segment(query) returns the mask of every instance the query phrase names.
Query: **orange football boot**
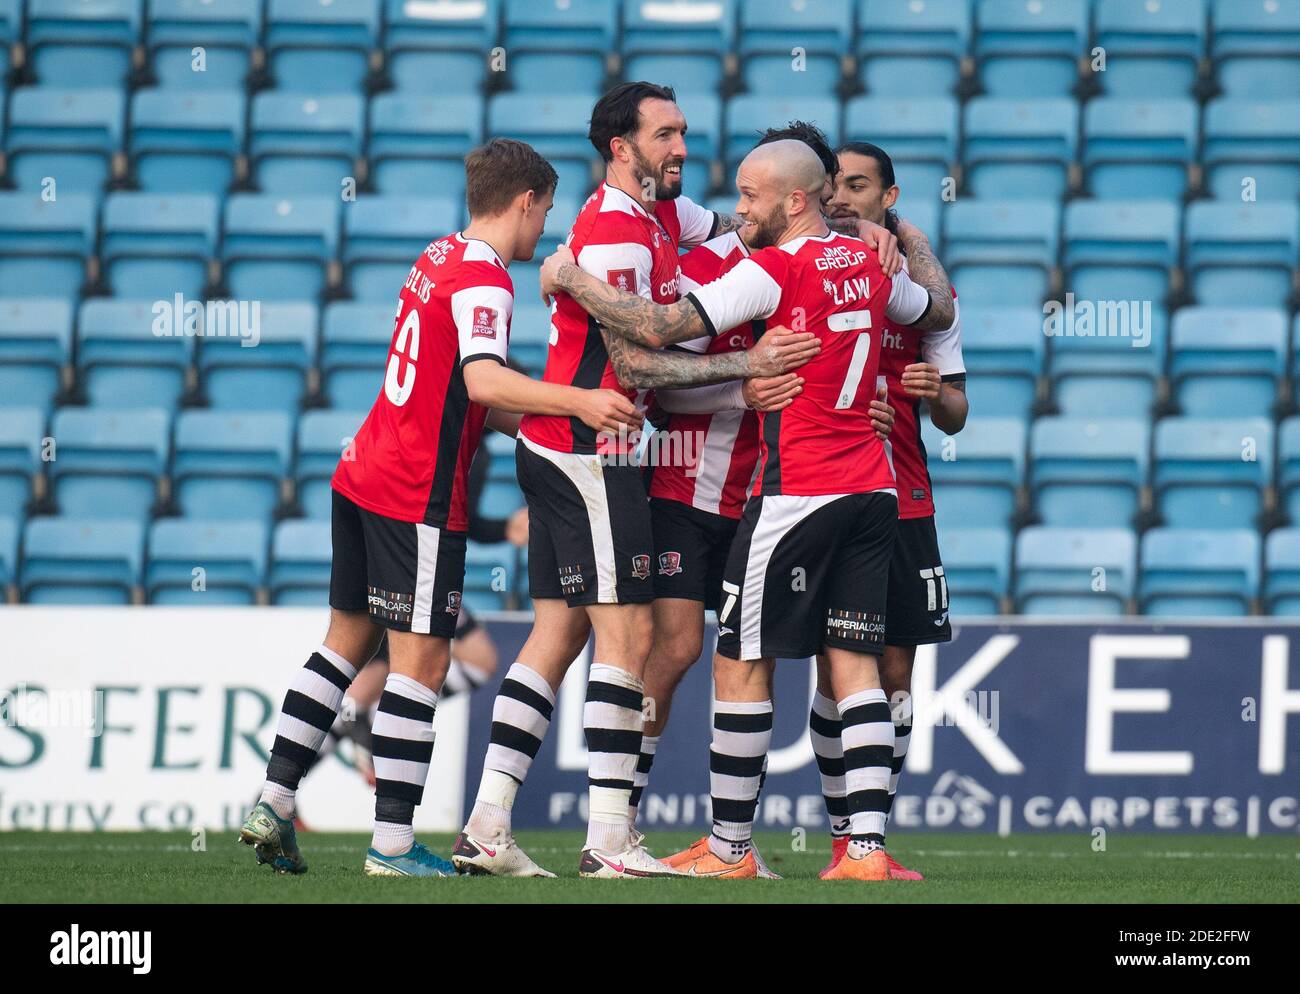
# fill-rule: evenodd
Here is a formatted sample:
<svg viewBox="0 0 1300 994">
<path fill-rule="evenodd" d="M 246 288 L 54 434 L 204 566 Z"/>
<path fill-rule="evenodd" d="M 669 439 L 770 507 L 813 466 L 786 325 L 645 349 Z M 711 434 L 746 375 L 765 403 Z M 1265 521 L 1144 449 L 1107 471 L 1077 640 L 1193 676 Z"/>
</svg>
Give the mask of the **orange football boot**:
<svg viewBox="0 0 1300 994">
<path fill-rule="evenodd" d="M 823 874 L 822 879 L 835 880 L 883 881 L 888 880 L 922 880 L 921 875 L 900 866 L 882 849 L 874 849 L 862 857 L 855 858 L 848 850 L 842 859 L 831 869 Z"/>
<path fill-rule="evenodd" d="M 819 877 L 824 878 L 831 872 L 844 856 L 848 846 L 849 840 L 849 836 L 832 836 L 832 843 L 831 858 L 827 865 L 819 872 Z"/>
<path fill-rule="evenodd" d="M 663 862 L 687 876 L 729 879 L 758 878 L 758 869 L 752 847 L 738 863 L 727 863 L 716 856 L 709 847 L 709 840 L 707 836 L 694 843 L 687 849 L 666 858 Z"/>
</svg>

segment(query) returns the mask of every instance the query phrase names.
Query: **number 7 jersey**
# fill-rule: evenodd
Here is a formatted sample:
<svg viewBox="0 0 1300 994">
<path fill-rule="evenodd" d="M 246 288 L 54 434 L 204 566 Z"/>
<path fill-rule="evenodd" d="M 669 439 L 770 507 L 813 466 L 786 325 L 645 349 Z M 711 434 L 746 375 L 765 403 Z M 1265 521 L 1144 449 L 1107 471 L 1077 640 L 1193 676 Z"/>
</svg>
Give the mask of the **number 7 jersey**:
<svg viewBox="0 0 1300 994">
<path fill-rule="evenodd" d="M 930 309 L 930 294 L 901 272 L 891 280 L 882 273 L 876 253 L 859 239 L 831 233 L 821 237 L 807 236 L 755 252 L 722 277 L 688 293 L 712 335 L 754 319 L 766 319 L 767 326 L 816 333 L 822 352 L 796 372 L 805 380 L 802 393 L 783 411 L 760 414 L 760 462 L 753 493 L 809 496 L 856 493 L 895 488 L 895 478 L 882 443 L 875 436 L 869 412 L 875 393 L 880 357 L 880 338 L 886 318 L 906 325 L 920 320 Z"/>
<path fill-rule="evenodd" d="M 469 467 L 480 440 L 489 409 L 469 400 L 462 370 L 467 363 L 485 358 L 505 364 L 513 300 L 512 282 L 502 261 L 488 243 L 456 234 L 432 241 L 414 263 L 401 290 L 392 341 L 383 374 L 383 387 L 366 419 L 343 454 L 332 481 L 333 488 L 363 508 L 389 518 L 463 531 L 468 529 L 467 489 Z"/>
</svg>

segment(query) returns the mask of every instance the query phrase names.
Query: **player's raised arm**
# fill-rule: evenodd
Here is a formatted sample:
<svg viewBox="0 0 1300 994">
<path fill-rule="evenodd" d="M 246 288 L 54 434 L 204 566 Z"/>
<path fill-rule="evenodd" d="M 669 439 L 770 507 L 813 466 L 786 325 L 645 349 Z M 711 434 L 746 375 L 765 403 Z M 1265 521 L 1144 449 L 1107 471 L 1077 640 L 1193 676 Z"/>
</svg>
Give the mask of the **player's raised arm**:
<svg viewBox="0 0 1300 994">
<path fill-rule="evenodd" d="M 935 255 L 925 234 L 918 227 L 901 218 L 898 227 L 898 237 L 908 257 L 908 274 L 900 273 L 894 277 L 894 289 L 887 314 L 893 320 L 925 330 L 949 329 L 956 317 L 952 288 L 947 274 Z M 908 284 L 916 284 L 928 294 L 929 306 L 918 315 L 907 313 L 912 303 Z"/>
<path fill-rule="evenodd" d="M 820 351 L 820 342 L 810 332 L 780 336 L 765 336 L 748 350 L 699 356 L 668 350 L 653 349 L 638 345 L 613 333 L 602 324 L 601 329 L 612 366 L 620 383 L 629 388 L 640 389 L 686 387 L 757 377 L 778 376 L 804 365 Z"/>
<path fill-rule="evenodd" d="M 594 430 L 617 433 L 621 426 L 631 429 L 639 428 L 643 421 L 631 401 L 617 391 L 601 389 L 584 389 L 534 380 L 503 365 L 491 361 L 468 363 L 462 370 L 469 399 L 499 411 L 520 414 L 526 413 L 577 417 Z"/>
</svg>

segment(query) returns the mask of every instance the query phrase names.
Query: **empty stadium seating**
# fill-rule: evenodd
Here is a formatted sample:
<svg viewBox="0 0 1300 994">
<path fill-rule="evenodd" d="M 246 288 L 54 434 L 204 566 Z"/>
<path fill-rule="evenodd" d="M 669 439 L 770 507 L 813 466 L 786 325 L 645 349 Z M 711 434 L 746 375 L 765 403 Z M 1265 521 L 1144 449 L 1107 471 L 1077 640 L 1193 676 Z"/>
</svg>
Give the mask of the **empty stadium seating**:
<svg viewBox="0 0 1300 994">
<path fill-rule="evenodd" d="M 148 604 L 190 604 L 206 606 L 254 604 L 265 579 L 268 549 L 268 530 L 265 524 L 255 521 L 224 521 L 210 522 L 166 518 L 155 521 L 148 534 L 148 558 L 143 580 Z"/>
</svg>

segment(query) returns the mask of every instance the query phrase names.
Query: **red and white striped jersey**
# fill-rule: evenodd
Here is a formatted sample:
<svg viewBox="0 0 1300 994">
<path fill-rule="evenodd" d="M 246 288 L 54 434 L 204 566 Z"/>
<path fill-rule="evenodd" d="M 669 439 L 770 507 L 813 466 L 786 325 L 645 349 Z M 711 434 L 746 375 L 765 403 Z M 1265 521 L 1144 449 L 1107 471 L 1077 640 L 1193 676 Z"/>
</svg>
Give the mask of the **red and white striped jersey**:
<svg viewBox="0 0 1300 994">
<path fill-rule="evenodd" d="M 783 411 L 759 414 L 760 463 L 753 493 L 810 496 L 892 489 L 896 484 L 882 444 L 876 437 L 869 413 L 880 360 L 880 336 L 886 317 L 904 325 L 919 321 L 930 308 L 929 294 L 902 272 L 891 280 L 882 272 L 876 252 L 860 240 L 831 232 L 823 236 L 806 236 L 755 252 L 717 280 L 688 293 L 712 334 L 756 319 L 816 334 L 822 351 L 798 372 L 804 380 L 803 392 Z"/>
<path fill-rule="evenodd" d="M 900 519 L 931 517 L 935 512 L 926 452 L 921 433 L 921 401 L 904 393 L 901 381 L 902 372 L 910 363 L 925 362 L 935 366 L 945 381 L 964 378 L 965 371 L 961 342 L 960 316 L 955 314 L 952 326 L 942 331 L 923 331 L 886 320 L 881 338 L 879 376 L 885 380 L 890 404 L 895 410 L 895 423 L 885 446 L 896 476 Z M 953 289 L 955 312 L 957 294 Z"/>
<path fill-rule="evenodd" d="M 469 527 L 466 500 L 469 467 L 480 440 L 489 409 L 469 400 L 462 371 L 465 363 L 485 358 L 505 363 L 513 304 L 513 284 L 498 254 L 485 242 L 455 234 L 431 242 L 412 266 L 402 289 L 381 392 L 337 467 L 331 486 L 360 506 L 388 518 L 464 531 Z"/>
<path fill-rule="evenodd" d="M 674 443 L 658 449 L 673 456 L 653 469 L 649 496 L 677 501 L 703 511 L 739 520 L 758 461 L 758 418 L 756 412 L 739 408 L 698 413 L 672 412 L 665 428 Z M 680 260 L 679 292 L 686 294 L 720 277 L 749 255 L 749 250 L 735 232 L 728 232 L 686 253 Z M 713 337 L 704 337 L 676 346 L 689 351 L 712 354 L 748 349 L 762 332 L 763 321 L 754 321 Z M 663 408 L 671 408 L 671 397 L 689 395 L 691 391 L 656 391 Z"/>
<path fill-rule="evenodd" d="M 602 184 L 582 206 L 566 241 L 582 270 L 619 288 L 665 305 L 678 300 L 678 247 L 695 247 L 711 236 L 716 215 L 685 197 L 655 203 L 650 213 L 634 198 L 609 184 Z M 552 309 L 550 343 L 543 381 L 587 388 L 617 389 L 644 406 L 644 398 L 619 384 L 610 363 L 598 324 L 567 294 L 558 292 Z M 521 433 L 534 443 L 554 450 L 587 453 L 621 451 L 618 440 L 597 438 L 596 432 L 576 417 L 528 415 L 521 420 Z"/>
</svg>

